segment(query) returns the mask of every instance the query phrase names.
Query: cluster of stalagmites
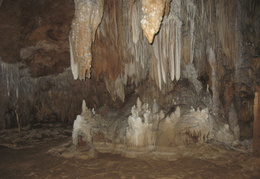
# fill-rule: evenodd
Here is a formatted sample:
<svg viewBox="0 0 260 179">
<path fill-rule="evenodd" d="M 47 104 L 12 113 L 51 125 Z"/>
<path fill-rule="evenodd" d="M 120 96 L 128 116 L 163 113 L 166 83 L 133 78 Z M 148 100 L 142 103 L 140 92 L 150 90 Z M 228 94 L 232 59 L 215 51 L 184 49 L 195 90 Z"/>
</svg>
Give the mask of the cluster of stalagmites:
<svg viewBox="0 0 260 179">
<path fill-rule="evenodd" d="M 82 111 L 81 115 L 78 115 L 73 126 L 73 144 L 77 147 L 79 137 L 83 138 L 88 148 L 92 148 L 101 152 L 110 152 L 133 156 L 143 153 L 150 152 L 158 152 L 173 151 L 176 147 L 186 145 L 190 143 L 204 143 L 209 140 L 214 140 L 227 143 L 231 143 L 237 139 L 230 129 L 228 124 L 220 123 L 221 122 L 216 123 L 214 117 L 209 112 L 207 108 L 195 110 L 191 108 L 190 112 L 182 115 L 180 106 L 176 107 L 175 111 L 167 115 L 161 110 L 160 111 L 156 102 L 150 106 L 146 103 L 143 104 L 138 97 L 136 105 L 132 106 L 131 114 L 127 120 L 108 118 L 102 117 L 87 108 L 84 100 L 82 106 Z"/>
</svg>

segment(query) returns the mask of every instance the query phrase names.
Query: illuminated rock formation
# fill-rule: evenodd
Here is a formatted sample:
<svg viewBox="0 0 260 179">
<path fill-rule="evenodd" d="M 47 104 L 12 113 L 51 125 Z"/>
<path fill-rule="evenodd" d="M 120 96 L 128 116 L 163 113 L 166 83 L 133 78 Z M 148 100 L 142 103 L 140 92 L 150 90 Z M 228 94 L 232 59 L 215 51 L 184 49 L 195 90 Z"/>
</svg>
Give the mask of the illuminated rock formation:
<svg viewBox="0 0 260 179">
<path fill-rule="evenodd" d="M 72 23 L 72 28 L 70 36 L 70 43 L 71 63 L 71 67 L 73 74 L 74 79 L 78 78 L 81 80 L 85 79 L 85 75 L 90 79 L 92 57 L 91 50 L 91 45 L 95 38 L 95 35 L 97 28 L 101 21 L 103 14 L 103 10 L 104 0 L 75 0 L 75 15 L 74 19 Z"/>
<path fill-rule="evenodd" d="M 21 0 L 21 2 L 3 1 L 0 13 L 1 22 L 0 31 L 0 39 L 2 46 L 0 50 L 1 94 L 0 113 L 3 117 L 0 121 L 0 129 L 17 126 L 16 111 L 21 122 L 21 127 L 35 121 L 40 122 L 52 122 L 56 120 L 70 122 L 76 118 L 82 99 L 86 99 L 86 106 L 100 110 L 104 107 L 111 107 L 104 111 L 113 111 L 108 116 L 115 120 L 109 120 L 109 131 L 104 125 L 104 135 L 95 132 L 91 134 L 94 140 L 121 145 L 127 145 L 133 148 L 152 146 L 167 146 L 166 137 L 174 145 L 183 144 L 184 141 L 200 143 L 212 138 L 221 141 L 228 142 L 239 139 L 252 138 L 254 99 L 259 83 L 259 18 L 260 9 L 259 4 L 254 0 L 243 1 L 173 0 L 75 0 L 75 10 L 71 0 L 44 0 L 31 3 L 23 3 L 27 0 Z M 127 103 L 138 96 L 144 104 L 139 101 L 136 108 L 125 110 L 126 104 L 132 107 L 134 103 Z M 96 124 L 99 120 L 96 115 L 88 117 L 87 124 L 92 119 L 97 119 L 92 121 L 98 128 L 100 123 L 106 124 L 106 119 Z M 80 114 L 76 121 L 85 126 Z M 91 74 L 91 78 L 83 82 L 74 79 L 84 79 Z M 155 98 L 157 105 L 147 108 L 145 104 L 152 105 Z M 162 138 L 156 134 L 156 130 L 163 131 Z M 198 110 L 190 112 L 191 105 Z M 19 16 L 15 15 L 19 8 Z M 70 61 L 68 47 L 70 46 Z"/>
<path fill-rule="evenodd" d="M 140 154 L 155 153 L 163 153 L 167 151 L 174 151 L 178 146 L 182 146 L 193 143 L 203 144 L 209 140 L 213 140 L 229 144 L 236 140 L 235 136 L 230 130 L 228 124 L 221 123 L 217 124 L 215 119 L 211 118 L 207 107 L 201 110 L 191 110 L 185 114 L 182 114 L 181 107 L 177 106 L 175 110 L 167 115 L 162 111 L 153 114 L 151 107 L 146 103 L 143 104 L 139 98 L 137 98 L 136 105 L 132 106 L 131 112 L 126 121 L 124 117 L 118 120 L 119 116 L 115 116 L 114 118 L 102 118 L 99 114 L 95 115 L 86 107 L 84 99 L 82 105 L 82 111 L 81 115 L 78 115 L 73 126 L 73 133 L 72 137 L 74 146 L 78 146 L 78 140 L 80 136 L 84 138 L 82 139 L 93 149 L 95 149 L 100 152 L 113 152 L 122 154 L 128 156 L 136 156 Z M 219 125 L 224 126 L 219 129 Z"/>
<path fill-rule="evenodd" d="M 181 47 L 182 43 L 181 32 L 182 22 L 179 17 L 180 15 L 180 11 L 181 1 L 179 0 L 173 2 L 172 10 L 170 12 L 168 16 L 164 18 L 161 28 L 159 32 L 155 37 L 153 45 L 154 53 L 157 61 L 153 62 L 154 69 L 154 73 L 158 72 L 153 76 L 157 76 L 158 80 L 157 84 L 161 90 L 162 86 L 162 82 L 167 83 L 174 80 L 174 79 L 179 80 L 180 78 L 181 70 L 180 72 L 181 66 Z M 168 74 L 170 74 L 170 80 L 168 78 Z"/>
<path fill-rule="evenodd" d="M 131 115 L 128 118 L 128 126 L 126 130 L 126 145 L 128 146 L 141 147 L 148 147 L 153 148 L 155 145 L 155 133 L 153 130 L 153 125 L 154 127 L 153 121 L 153 117 L 155 117 L 151 114 L 151 110 L 148 108 L 148 104 L 143 104 L 142 106 L 142 103 L 138 97 L 137 102 L 137 106 L 133 106 L 131 111 Z"/>
<path fill-rule="evenodd" d="M 142 0 L 142 9 L 143 17 L 141 21 L 141 26 L 144 32 L 144 34 L 147 38 L 150 44 L 151 42 L 152 44 L 154 37 L 154 35 L 158 32 L 160 28 L 161 22 L 163 18 L 165 6 L 165 0 Z"/>
</svg>

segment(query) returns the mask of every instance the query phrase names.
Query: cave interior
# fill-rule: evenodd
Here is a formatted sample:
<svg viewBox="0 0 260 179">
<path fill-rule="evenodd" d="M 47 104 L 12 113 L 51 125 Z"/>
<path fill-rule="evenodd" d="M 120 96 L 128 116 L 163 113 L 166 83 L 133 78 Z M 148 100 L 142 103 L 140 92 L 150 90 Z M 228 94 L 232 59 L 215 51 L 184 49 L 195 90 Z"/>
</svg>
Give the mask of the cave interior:
<svg viewBox="0 0 260 179">
<path fill-rule="evenodd" d="M 0 0 L 0 142 L 0 156 L 4 159 L 0 163 L 0 177 L 43 177 L 58 178 L 63 175 L 72 178 L 73 173 L 66 173 L 66 167 L 75 167 L 67 163 L 60 174 L 54 166 L 60 162 L 77 160 L 80 166 L 90 166 L 93 161 L 100 164 L 95 171 L 80 169 L 80 176 L 92 178 L 159 178 L 163 176 L 170 178 L 179 178 L 171 173 L 153 173 L 148 176 L 151 169 L 140 157 L 148 157 L 151 165 L 158 166 L 149 159 L 155 158 L 161 162 L 161 166 L 170 164 L 165 162 L 187 163 L 186 169 L 199 163 L 213 173 L 188 173 L 182 168 L 175 168 L 183 178 L 214 176 L 221 178 L 225 177 L 260 177 L 260 119 L 259 115 L 260 67 L 260 0 L 227 1 L 189 0 L 43 0 Z M 35 156 L 40 148 L 49 154 L 40 154 L 47 165 L 47 159 L 54 161 L 50 165 L 56 172 L 50 173 L 50 168 L 38 168 L 21 156 L 30 156 L 31 151 Z M 202 158 L 208 161 L 218 160 L 227 165 L 227 169 L 220 169 L 198 160 Z M 108 166 L 108 161 L 125 162 L 118 174 L 112 164 Z M 99 169 L 107 165 L 107 173 L 101 175 Z M 10 171 L 15 162 L 24 167 L 16 166 L 14 174 Z M 142 166 L 142 171 L 132 167 L 136 164 Z M 12 159 L 11 155 L 17 156 L 17 161 Z M 129 172 L 124 167 L 133 168 Z"/>
</svg>

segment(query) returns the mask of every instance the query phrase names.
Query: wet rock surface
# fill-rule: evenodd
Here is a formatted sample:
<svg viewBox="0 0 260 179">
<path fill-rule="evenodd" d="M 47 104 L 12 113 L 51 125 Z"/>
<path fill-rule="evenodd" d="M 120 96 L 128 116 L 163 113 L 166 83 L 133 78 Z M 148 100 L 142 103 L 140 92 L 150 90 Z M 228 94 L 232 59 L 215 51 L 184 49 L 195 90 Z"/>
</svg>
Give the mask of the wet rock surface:
<svg viewBox="0 0 260 179">
<path fill-rule="evenodd" d="M 125 158 L 118 154 L 96 153 L 96 155 L 92 155 L 86 151 L 81 153 L 78 158 L 69 156 L 68 149 L 71 148 L 71 129 L 63 125 L 38 125 L 30 131 L 24 129 L 19 132 L 14 130 L 1 132 L 0 153 L 1 160 L 0 163 L 0 177 L 7 178 L 96 178 L 188 178 L 260 178 L 260 159 L 246 153 L 235 151 L 220 144 L 192 145 L 176 150 L 176 154 L 171 159 L 167 158 L 159 158 L 148 156 L 142 156 L 135 158 Z M 8 142 L 11 143 L 16 139 L 16 147 L 6 145 Z M 67 156 L 63 153 L 67 148 Z M 77 150 L 79 154 L 82 150 Z M 5 145 L 2 144 L 4 139 Z"/>
</svg>

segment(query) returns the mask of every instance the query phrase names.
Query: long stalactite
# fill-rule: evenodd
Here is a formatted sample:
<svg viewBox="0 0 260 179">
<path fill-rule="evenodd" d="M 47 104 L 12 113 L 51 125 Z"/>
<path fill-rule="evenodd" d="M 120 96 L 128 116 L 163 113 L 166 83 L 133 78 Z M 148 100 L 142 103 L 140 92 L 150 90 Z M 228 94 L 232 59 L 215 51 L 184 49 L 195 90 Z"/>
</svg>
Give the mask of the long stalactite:
<svg viewBox="0 0 260 179">
<path fill-rule="evenodd" d="M 72 66 L 74 80 L 78 78 L 81 80 L 85 79 L 86 75 L 90 79 L 91 69 L 91 63 L 92 59 L 91 48 L 92 42 L 94 41 L 97 28 L 101 21 L 103 14 L 104 0 L 75 0 L 75 14 L 74 19 L 72 23 L 72 28 L 69 39 L 70 39 L 71 66 Z"/>
</svg>

